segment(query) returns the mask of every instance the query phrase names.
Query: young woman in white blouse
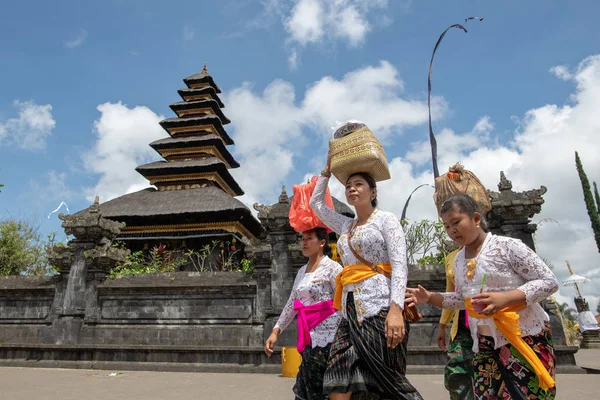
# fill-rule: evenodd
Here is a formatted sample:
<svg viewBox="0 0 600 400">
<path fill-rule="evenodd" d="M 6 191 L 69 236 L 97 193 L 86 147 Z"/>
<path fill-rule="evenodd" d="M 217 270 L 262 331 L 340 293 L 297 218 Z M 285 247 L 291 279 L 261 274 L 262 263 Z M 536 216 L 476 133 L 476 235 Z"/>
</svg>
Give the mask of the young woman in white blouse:
<svg viewBox="0 0 600 400">
<path fill-rule="evenodd" d="M 340 313 L 333 309 L 332 304 L 335 288 L 335 278 L 342 269 L 341 265 L 327 257 L 331 250 L 328 243 L 328 232 L 323 228 L 317 228 L 303 233 L 302 240 L 302 254 L 310 259 L 297 273 L 290 296 L 271 334 L 266 342 L 265 351 L 268 356 L 272 354 L 278 335 L 285 330 L 297 316 L 298 322 L 298 350 L 303 357 L 293 390 L 297 400 L 323 400 L 327 398 L 323 393 L 323 377 L 326 367 L 331 345 L 341 318 Z"/>
<path fill-rule="evenodd" d="M 467 309 L 470 329 L 474 342 L 474 391 L 476 399 L 554 399 L 556 392 L 554 377 L 555 359 L 548 316 L 539 303 L 556 291 L 558 287 L 557 278 L 537 254 L 517 239 L 486 233 L 482 228 L 482 219 L 477 202 L 467 195 L 459 194 L 451 197 L 442 204 L 441 216 L 450 238 L 464 248 L 457 254 L 454 265 L 455 292 L 443 293 L 429 292 L 421 286 L 417 289 L 407 289 L 415 304 L 427 303 L 447 309 Z"/>
<path fill-rule="evenodd" d="M 323 385 L 325 394 L 331 399 L 350 399 L 353 394 L 360 398 L 423 399 L 418 392 L 405 377 L 406 363 L 406 345 L 408 338 L 408 324 L 404 322 L 403 311 L 408 273 L 404 233 L 395 214 L 377 210 L 376 183 L 366 172 L 350 176 L 346 183 L 346 198 L 349 204 L 355 207 L 357 218 L 353 219 L 337 213 L 325 205 L 325 196 L 330 174 L 330 159 L 319 178 L 310 203 L 317 216 L 331 229 L 339 235 L 337 249 L 344 266 L 343 272 L 338 278 L 336 306 L 342 310 L 344 316 L 333 343 Z"/>
</svg>

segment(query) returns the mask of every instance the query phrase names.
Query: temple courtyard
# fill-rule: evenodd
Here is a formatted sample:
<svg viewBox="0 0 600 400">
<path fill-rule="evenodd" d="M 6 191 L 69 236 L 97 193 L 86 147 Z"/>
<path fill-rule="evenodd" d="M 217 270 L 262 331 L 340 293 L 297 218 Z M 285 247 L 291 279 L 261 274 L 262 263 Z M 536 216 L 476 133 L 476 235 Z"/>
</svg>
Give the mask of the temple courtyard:
<svg viewBox="0 0 600 400">
<path fill-rule="evenodd" d="M 75 370 L 44 368 L 23 368 L 1 367 L 0 372 L 1 399 L 12 400 L 91 400 L 118 399 L 123 400 L 134 399 L 153 400 L 176 399 L 211 399 L 280 400 L 293 398 L 291 391 L 294 379 L 281 377 L 276 375 L 256 374 L 183 373 L 167 372 L 82 370 Z M 557 399 L 573 398 L 590 399 L 598 398 L 598 381 L 600 370 L 600 350 L 580 350 L 577 355 L 578 365 L 588 369 L 589 374 L 561 374 L 557 375 L 558 391 Z M 408 375 L 410 379 L 426 399 L 444 399 L 448 398 L 443 385 L 443 377 L 439 375 Z"/>
</svg>

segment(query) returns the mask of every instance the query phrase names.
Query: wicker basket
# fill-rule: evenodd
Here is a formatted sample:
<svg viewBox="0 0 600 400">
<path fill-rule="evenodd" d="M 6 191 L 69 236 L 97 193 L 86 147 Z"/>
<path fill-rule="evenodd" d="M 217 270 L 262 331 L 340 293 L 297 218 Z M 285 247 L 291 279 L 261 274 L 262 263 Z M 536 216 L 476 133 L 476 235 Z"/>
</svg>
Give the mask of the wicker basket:
<svg viewBox="0 0 600 400">
<path fill-rule="evenodd" d="M 449 168 L 449 172 L 435 179 L 435 191 L 433 196 L 439 213 L 444 202 L 453 195 L 461 193 L 466 194 L 474 199 L 479 205 L 481 211 L 484 216 L 492 209 L 489 192 L 472 172 L 467 170 L 459 163 L 458 163 Z"/>
<path fill-rule="evenodd" d="M 377 182 L 390 179 L 390 174 L 386 155 L 382 146 L 367 126 L 338 139 L 330 140 L 329 145 L 331 156 L 331 172 L 341 183 L 345 185 L 348 178 L 354 174 L 360 172 L 367 173 Z"/>
</svg>

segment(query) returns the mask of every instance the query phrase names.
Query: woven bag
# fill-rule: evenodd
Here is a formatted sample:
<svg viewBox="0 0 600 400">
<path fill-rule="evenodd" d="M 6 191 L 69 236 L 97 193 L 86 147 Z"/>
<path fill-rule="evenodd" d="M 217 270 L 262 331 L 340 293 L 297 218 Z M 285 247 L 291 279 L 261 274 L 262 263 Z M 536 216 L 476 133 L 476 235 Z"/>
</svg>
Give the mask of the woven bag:
<svg viewBox="0 0 600 400">
<path fill-rule="evenodd" d="M 340 138 L 331 140 L 329 143 L 331 158 L 331 172 L 344 186 L 349 177 L 356 173 L 367 173 L 377 182 L 390 179 L 390 173 L 387 158 L 383 147 L 368 127 L 365 126 Z"/>
<path fill-rule="evenodd" d="M 440 211 L 443 203 L 450 197 L 456 194 L 463 193 L 471 197 L 478 203 L 484 217 L 492 208 L 489 194 L 487 190 L 476 176 L 471 171 L 465 170 L 462 164 L 458 163 L 449 168 L 449 172 L 435 179 L 435 191 L 433 196 L 438 212 Z"/>
</svg>

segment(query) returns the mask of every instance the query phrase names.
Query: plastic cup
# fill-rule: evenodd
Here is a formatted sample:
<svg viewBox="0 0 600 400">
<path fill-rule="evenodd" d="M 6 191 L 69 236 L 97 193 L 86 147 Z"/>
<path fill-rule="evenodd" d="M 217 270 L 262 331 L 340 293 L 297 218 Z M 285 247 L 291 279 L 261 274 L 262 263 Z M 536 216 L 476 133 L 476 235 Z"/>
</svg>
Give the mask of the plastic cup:
<svg viewBox="0 0 600 400">
<path fill-rule="evenodd" d="M 482 285 L 473 283 L 466 286 L 462 289 L 462 294 L 464 299 L 470 299 L 474 296 L 482 292 Z M 477 313 L 481 313 L 488 305 L 482 304 L 472 304 L 473 308 Z M 486 290 L 486 286 L 483 286 L 483 292 L 487 291 Z"/>
</svg>

